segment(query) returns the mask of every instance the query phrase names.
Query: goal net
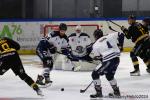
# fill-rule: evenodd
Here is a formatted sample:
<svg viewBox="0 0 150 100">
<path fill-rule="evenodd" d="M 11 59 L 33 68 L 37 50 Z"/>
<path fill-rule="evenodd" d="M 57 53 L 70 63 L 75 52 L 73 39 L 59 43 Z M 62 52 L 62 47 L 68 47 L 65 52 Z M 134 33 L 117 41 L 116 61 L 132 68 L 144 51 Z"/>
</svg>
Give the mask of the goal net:
<svg viewBox="0 0 150 100">
<path fill-rule="evenodd" d="M 55 70 L 56 69 L 63 70 L 71 70 L 75 68 L 80 68 L 76 70 L 79 71 L 77 70 L 83 71 L 87 71 L 92 70 L 94 69 L 96 65 L 91 63 L 89 63 L 85 61 L 73 62 L 66 58 L 65 56 L 61 55 L 57 55 L 54 65 Z M 83 32 L 87 33 L 90 37 L 92 41 L 94 41 L 93 34 L 93 33 L 95 30 L 100 28 L 98 24 L 70 24 L 68 25 L 67 26 L 67 30 L 66 34 L 67 36 L 70 35 L 70 34 L 75 32 L 75 29 L 77 25 L 80 25 L 81 27 L 82 32 Z M 44 35 L 46 36 L 49 32 L 59 30 L 59 25 L 55 25 L 49 24 L 51 25 L 45 25 L 44 28 Z"/>
<path fill-rule="evenodd" d="M 75 27 L 78 25 L 80 25 L 82 28 L 82 32 L 84 32 L 88 34 L 91 38 L 93 41 L 93 33 L 95 29 L 99 29 L 100 28 L 98 24 L 97 24 L 71 24 L 67 25 L 67 30 L 66 34 L 67 36 L 70 35 L 70 34 L 75 32 Z M 50 32 L 55 30 L 59 30 L 58 26 L 59 28 L 59 25 L 55 25 L 49 24 L 51 25 L 45 25 L 44 28 L 44 35 L 48 34 Z"/>
</svg>

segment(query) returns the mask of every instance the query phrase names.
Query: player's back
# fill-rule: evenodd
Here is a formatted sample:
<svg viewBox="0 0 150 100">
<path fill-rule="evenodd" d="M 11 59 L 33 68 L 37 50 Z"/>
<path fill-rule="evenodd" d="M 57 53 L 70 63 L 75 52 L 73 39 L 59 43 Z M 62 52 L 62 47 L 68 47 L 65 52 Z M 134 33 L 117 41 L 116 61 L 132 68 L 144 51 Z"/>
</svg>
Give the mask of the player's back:
<svg viewBox="0 0 150 100">
<path fill-rule="evenodd" d="M 132 42 L 137 43 L 138 42 L 143 38 L 147 37 L 148 35 L 148 29 L 145 28 L 147 27 L 145 27 L 140 23 L 136 22 L 136 23 L 130 26 L 129 29 L 129 33 L 127 37 L 127 38 L 130 37 L 132 41 Z M 136 34 L 135 35 L 135 33 L 136 33 Z"/>
<path fill-rule="evenodd" d="M 94 43 L 93 47 L 93 51 L 98 54 L 95 55 L 102 55 L 103 59 L 103 61 L 106 61 L 116 57 L 120 56 L 120 48 L 119 50 L 117 43 L 118 45 L 118 38 L 117 40 L 118 36 L 118 33 L 112 33 L 106 36 L 104 36 L 99 39 Z"/>
<path fill-rule="evenodd" d="M 20 45 L 16 42 L 11 39 L 10 39 L 6 37 L 2 37 L 4 38 L 0 38 L 0 54 L 3 54 L 15 51 L 20 49 Z"/>
</svg>

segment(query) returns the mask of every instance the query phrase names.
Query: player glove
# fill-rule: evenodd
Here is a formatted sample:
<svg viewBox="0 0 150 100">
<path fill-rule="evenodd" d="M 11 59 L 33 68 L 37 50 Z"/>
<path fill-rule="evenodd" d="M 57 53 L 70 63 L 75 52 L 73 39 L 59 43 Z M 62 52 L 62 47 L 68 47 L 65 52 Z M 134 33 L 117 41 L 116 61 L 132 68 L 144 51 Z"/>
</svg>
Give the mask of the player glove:
<svg viewBox="0 0 150 100">
<path fill-rule="evenodd" d="M 61 48 L 61 53 L 65 55 L 68 55 L 69 52 L 68 48 Z"/>
<path fill-rule="evenodd" d="M 123 31 L 127 29 L 123 26 L 121 26 L 121 30 Z"/>
<path fill-rule="evenodd" d="M 49 49 L 51 51 L 49 52 L 53 54 L 56 53 L 57 49 L 57 48 L 54 46 Z"/>
<path fill-rule="evenodd" d="M 94 60 L 98 60 L 102 61 L 102 56 L 96 56 L 92 59 Z"/>
<path fill-rule="evenodd" d="M 92 47 L 93 44 L 91 44 L 86 47 L 87 53 L 88 56 L 92 51 L 93 48 Z"/>
</svg>

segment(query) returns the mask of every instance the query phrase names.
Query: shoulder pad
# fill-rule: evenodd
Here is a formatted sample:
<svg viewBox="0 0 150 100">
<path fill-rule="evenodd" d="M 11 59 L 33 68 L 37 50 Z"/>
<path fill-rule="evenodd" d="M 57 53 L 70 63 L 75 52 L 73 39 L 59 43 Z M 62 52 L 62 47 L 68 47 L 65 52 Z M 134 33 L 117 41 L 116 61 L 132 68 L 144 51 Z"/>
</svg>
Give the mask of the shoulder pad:
<svg viewBox="0 0 150 100">
<path fill-rule="evenodd" d="M 49 37 L 54 37 L 59 36 L 59 31 L 52 31 L 49 35 L 51 36 Z"/>
<path fill-rule="evenodd" d="M 76 36 L 76 33 L 73 33 L 69 35 L 68 38 L 75 36 Z"/>
<path fill-rule="evenodd" d="M 87 36 L 89 38 L 91 37 L 86 33 L 81 33 L 80 36 Z"/>
</svg>

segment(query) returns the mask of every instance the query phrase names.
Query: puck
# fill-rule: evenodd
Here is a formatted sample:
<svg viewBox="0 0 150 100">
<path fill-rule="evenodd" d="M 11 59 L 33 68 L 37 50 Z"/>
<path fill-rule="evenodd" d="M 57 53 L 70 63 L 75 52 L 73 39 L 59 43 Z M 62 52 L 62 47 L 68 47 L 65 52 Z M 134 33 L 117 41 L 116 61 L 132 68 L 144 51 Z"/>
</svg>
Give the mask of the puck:
<svg viewBox="0 0 150 100">
<path fill-rule="evenodd" d="M 64 91 L 64 88 L 61 88 L 61 91 Z"/>
</svg>

